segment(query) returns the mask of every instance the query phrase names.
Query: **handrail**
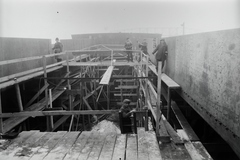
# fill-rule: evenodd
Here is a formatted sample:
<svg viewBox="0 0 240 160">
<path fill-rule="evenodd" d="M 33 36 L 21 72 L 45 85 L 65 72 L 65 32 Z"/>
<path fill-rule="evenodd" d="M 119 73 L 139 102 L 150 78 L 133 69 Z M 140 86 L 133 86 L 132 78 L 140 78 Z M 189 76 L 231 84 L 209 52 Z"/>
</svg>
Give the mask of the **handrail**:
<svg viewBox="0 0 240 160">
<path fill-rule="evenodd" d="M 53 54 L 40 56 L 29 57 L 23 58 L 14 59 L 2 61 L 0 61 L 0 65 L 4 65 L 9 64 L 21 62 L 33 60 L 42 59 L 43 56 L 48 57 L 52 57 L 60 55 L 66 54 L 66 52 L 62 52 L 62 53 Z"/>
</svg>

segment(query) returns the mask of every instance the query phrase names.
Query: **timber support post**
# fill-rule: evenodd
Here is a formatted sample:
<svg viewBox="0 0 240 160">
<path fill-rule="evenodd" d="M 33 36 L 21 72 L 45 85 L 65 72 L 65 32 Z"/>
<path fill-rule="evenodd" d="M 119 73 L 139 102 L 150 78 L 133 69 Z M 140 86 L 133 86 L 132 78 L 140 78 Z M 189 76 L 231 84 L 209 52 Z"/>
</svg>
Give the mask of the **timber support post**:
<svg viewBox="0 0 240 160">
<path fill-rule="evenodd" d="M 161 112 L 160 114 L 161 110 L 160 112 L 161 104 L 161 77 L 162 67 L 162 63 L 160 60 L 157 65 L 158 65 L 158 75 L 157 90 L 157 105 L 156 120 L 156 133 L 157 137 L 160 137 L 160 131 L 159 133 L 160 127 L 160 116 Z"/>
<path fill-rule="evenodd" d="M 0 119 L 0 134 L 4 133 L 3 132 L 3 121 L 1 117 Z M 0 114 L 2 114 L 2 103 L 1 98 L 2 100 L 1 95 L 1 89 L 0 91 Z"/>
<path fill-rule="evenodd" d="M 46 56 L 43 56 L 42 61 L 43 59 L 43 64 L 44 78 L 45 78 L 44 81 L 44 85 L 48 85 L 47 78 L 47 70 L 46 72 L 47 67 L 46 69 L 47 64 L 46 60 Z M 46 117 L 47 121 L 47 131 L 51 131 L 53 128 L 52 123 L 53 125 L 53 117 L 48 116 Z M 45 92 L 45 106 L 46 104 L 45 108 L 48 108 L 48 104 L 49 100 L 48 95 L 48 90 L 46 87 Z"/>
</svg>

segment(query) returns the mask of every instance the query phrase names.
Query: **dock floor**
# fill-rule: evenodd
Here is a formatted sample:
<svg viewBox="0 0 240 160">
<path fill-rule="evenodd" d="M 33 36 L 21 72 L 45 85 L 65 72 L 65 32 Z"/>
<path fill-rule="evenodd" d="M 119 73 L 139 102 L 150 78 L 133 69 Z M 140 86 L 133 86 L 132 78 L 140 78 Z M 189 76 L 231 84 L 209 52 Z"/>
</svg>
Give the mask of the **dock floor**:
<svg viewBox="0 0 240 160">
<path fill-rule="evenodd" d="M 18 135 L 18 137 L 10 141 L 6 141 L 1 143 L 0 152 L 0 160 L 13 159 L 31 159 L 29 160 L 38 159 L 50 160 L 57 159 L 63 159 L 70 160 L 68 159 L 91 160 L 135 160 L 139 159 L 148 160 L 161 159 L 160 151 L 159 149 L 154 131 L 145 131 L 144 128 L 138 128 L 138 134 L 121 134 L 108 132 L 94 131 L 72 132 L 64 132 L 66 131 L 55 132 L 24 131 Z"/>
<path fill-rule="evenodd" d="M 181 145 L 175 145 L 173 142 L 169 143 L 165 143 L 158 145 L 157 139 L 154 131 L 147 131 L 143 128 L 137 128 L 138 134 L 122 134 L 115 132 L 105 132 L 101 130 L 97 130 L 78 132 L 68 132 L 64 131 L 52 132 L 26 131 L 21 132 L 18 137 L 12 140 L 0 140 L 0 160 L 5 160 L 9 159 L 14 160 L 37 160 L 41 159 L 46 160 L 62 159 L 67 160 L 118 160 L 189 160 L 193 159 L 200 160 L 212 160 L 202 147 L 196 143 L 186 142 Z"/>
</svg>

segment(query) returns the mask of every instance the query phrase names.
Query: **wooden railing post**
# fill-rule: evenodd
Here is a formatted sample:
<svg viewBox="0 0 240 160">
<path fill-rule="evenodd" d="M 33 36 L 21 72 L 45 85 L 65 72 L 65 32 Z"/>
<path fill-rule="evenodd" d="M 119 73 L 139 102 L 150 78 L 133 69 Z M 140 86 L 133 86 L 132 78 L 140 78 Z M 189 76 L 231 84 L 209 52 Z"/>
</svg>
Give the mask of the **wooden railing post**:
<svg viewBox="0 0 240 160">
<path fill-rule="evenodd" d="M 160 60 L 158 63 L 158 76 L 157 91 L 157 105 L 156 120 L 156 134 L 158 138 L 160 135 L 159 131 L 160 127 L 160 114 L 161 110 L 160 112 L 161 102 L 161 74 L 162 70 L 161 72 L 162 67 L 162 63 Z"/>
<path fill-rule="evenodd" d="M 44 84 L 47 85 L 48 85 L 47 78 L 47 72 L 46 67 L 47 65 L 46 62 L 47 64 L 46 60 L 46 56 L 43 56 L 43 64 L 44 78 L 45 78 L 44 80 Z M 53 118 L 52 116 L 48 116 L 46 117 L 47 123 L 47 131 L 51 131 L 53 128 Z M 46 87 L 45 92 L 45 102 L 46 108 L 49 108 L 48 105 L 49 100 L 48 95 L 48 90 Z"/>
<path fill-rule="evenodd" d="M 0 120 L 0 134 L 3 133 L 3 122 L 1 117 Z M 0 91 L 0 114 L 2 114 L 2 107 L 1 94 L 1 89 Z"/>
<path fill-rule="evenodd" d="M 111 52 L 111 67 L 113 64 L 113 49 Z"/>
<path fill-rule="evenodd" d="M 144 76 L 148 77 L 148 65 L 149 57 L 147 54 L 146 62 L 147 60 L 146 65 L 146 75 Z M 148 84 L 147 83 L 148 79 L 146 77 L 145 82 L 145 91 L 148 92 Z M 145 100 L 145 104 L 147 104 L 148 94 L 146 94 Z"/>
<path fill-rule="evenodd" d="M 23 107 L 22 102 L 20 88 L 18 83 L 16 84 L 15 85 L 16 91 L 18 103 L 20 113 L 22 110 L 23 112 Z"/>
</svg>

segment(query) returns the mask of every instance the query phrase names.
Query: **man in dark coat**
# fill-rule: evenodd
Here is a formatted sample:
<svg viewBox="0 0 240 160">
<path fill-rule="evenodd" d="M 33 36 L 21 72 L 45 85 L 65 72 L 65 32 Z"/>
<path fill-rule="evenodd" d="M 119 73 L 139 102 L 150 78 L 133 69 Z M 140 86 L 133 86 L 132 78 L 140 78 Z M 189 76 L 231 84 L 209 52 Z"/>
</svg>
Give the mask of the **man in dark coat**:
<svg viewBox="0 0 240 160">
<path fill-rule="evenodd" d="M 156 70 L 157 72 L 158 70 L 158 62 L 161 61 L 162 63 L 162 68 L 164 67 L 164 63 L 166 59 L 168 52 L 168 48 L 166 43 L 164 39 L 162 39 L 161 38 L 160 43 L 155 49 L 152 53 L 153 54 L 157 53 L 156 54 L 155 57 L 157 61 Z"/>
<path fill-rule="evenodd" d="M 124 125 L 122 129 L 122 133 L 131 133 L 132 131 L 132 121 L 130 117 L 131 117 L 132 113 L 136 111 L 134 108 L 133 110 L 131 106 L 130 108 L 130 102 L 132 102 L 128 99 L 124 99 L 122 106 L 120 109 L 120 110 L 122 114 L 122 122 L 119 123 L 122 123 Z"/>
</svg>

